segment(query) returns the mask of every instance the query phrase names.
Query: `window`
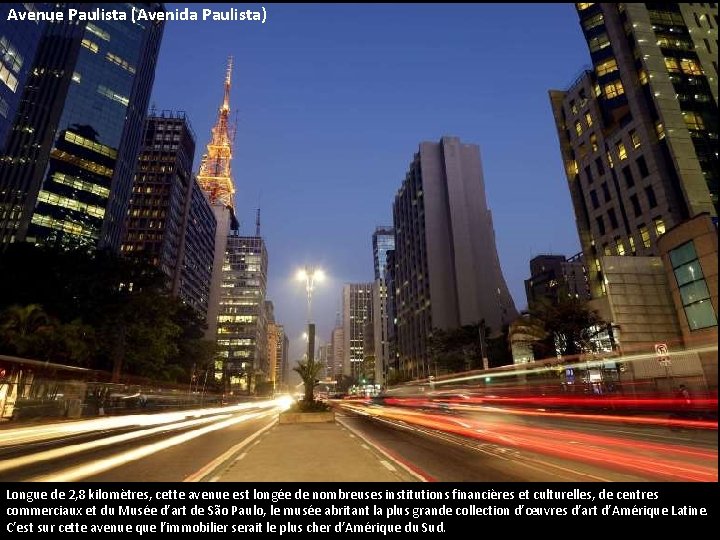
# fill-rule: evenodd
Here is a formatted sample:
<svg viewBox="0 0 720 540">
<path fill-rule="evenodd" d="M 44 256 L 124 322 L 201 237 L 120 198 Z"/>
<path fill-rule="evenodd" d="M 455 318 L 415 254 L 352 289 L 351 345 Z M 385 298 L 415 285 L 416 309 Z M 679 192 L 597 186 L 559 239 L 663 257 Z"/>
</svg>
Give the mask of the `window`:
<svg viewBox="0 0 720 540">
<path fill-rule="evenodd" d="M 668 252 L 679 289 L 680 295 L 689 326 L 691 331 L 710 327 L 717 326 L 717 319 L 711 302 L 708 288 L 692 240 Z"/>
<path fill-rule="evenodd" d="M 618 80 L 611 83 L 606 84 L 603 89 L 606 98 L 611 99 L 623 94 L 624 94 L 624 89 L 621 81 Z"/>
<path fill-rule="evenodd" d="M 645 85 L 648 84 L 649 80 L 647 72 L 643 69 L 638 70 L 638 80 L 641 85 Z"/>
<path fill-rule="evenodd" d="M 596 165 L 599 175 L 604 175 L 605 173 L 605 168 L 603 163 L 600 157 L 597 157 L 595 161 Z"/>
<path fill-rule="evenodd" d="M 578 11 L 582 11 L 594 5 L 594 3 L 578 3 L 577 2 L 576 7 Z"/>
<path fill-rule="evenodd" d="M 616 248 L 618 255 L 623 256 L 625 255 L 625 247 L 623 242 L 621 238 L 617 237 L 615 239 Z"/>
<path fill-rule="evenodd" d="M 575 124 L 575 129 L 578 136 L 581 136 L 583 132 L 582 126 L 580 122 L 581 121 L 576 121 Z"/>
<path fill-rule="evenodd" d="M 591 168 L 589 165 L 584 168 L 584 169 L 587 181 L 589 184 L 593 183 L 593 178 L 591 170 Z"/>
<path fill-rule="evenodd" d="M 643 244 L 645 248 L 650 248 L 651 244 L 650 235 L 648 228 L 644 225 L 641 225 L 640 229 L 640 233 Z"/>
<path fill-rule="evenodd" d="M 603 192 L 604 200 L 607 204 L 611 199 L 609 188 L 607 182 L 603 182 L 601 186 Z"/>
<path fill-rule="evenodd" d="M 604 24 L 604 16 L 602 13 L 598 13 L 583 21 L 582 24 L 586 31 L 601 25 Z"/>
<path fill-rule="evenodd" d="M 648 176 L 649 175 L 649 171 L 644 156 L 639 156 L 636 161 L 636 163 L 640 172 L 642 178 L 644 178 Z"/>
<path fill-rule="evenodd" d="M 623 168 L 622 171 L 625 181 L 627 188 L 631 188 L 635 185 L 633 176 L 629 165 Z"/>
<path fill-rule="evenodd" d="M 586 112 L 585 115 L 585 119 L 588 127 L 591 127 L 593 123 L 592 116 L 590 113 L 591 112 Z"/>
<path fill-rule="evenodd" d="M 658 237 L 664 234 L 666 230 L 665 227 L 664 221 L 660 218 L 654 218 L 654 222 L 656 234 Z"/>
<path fill-rule="evenodd" d="M 606 155 L 610 168 L 614 168 L 614 164 L 612 156 L 610 152 L 608 152 L 610 151 L 606 152 Z"/>
<path fill-rule="evenodd" d="M 570 103 L 570 108 L 573 115 L 578 113 L 576 102 L 573 100 L 571 100 Z"/>
<path fill-rule="evenodd" d="M 635 244 L 633 236 L 629 236 L 628 238 L 630 249 L 631 252 L 634 253 L 636 252 Z"/>
<path fill-rule="evenodd" d="M 599 200 L 597 194 L 595 190 L 590 191 L 590 196 L 593 208 L 596 209 L 600 207 Z"/>
<path fill-rule="evenodd" d="M 597 142 L 597 135 L 594 133 L 592 133 L 589 140 L 592 148 L 592 152 L 596 152 L 599 148 Z"/>
<path fill-rule="evenodd" d="M 633 147 L 635 149 L 639 148 L 641 146 L 640 139 L 635 129 L 630 131 L 630 136 Z"/>
<path fill-rule="evenodd" d="M 680 67 L 683 73 L 690 75 L 703 75 L 704 73 L 700 67 L 699 63 L 693 59 L 680 59 Z"/>
<path fill-rule="evenodd" d="M 596 72 L 598 77 L 602 76 L 607 74 L 618 70 L 617 62 L 614 58 L 610 58 L 612 59 L 607 60 L 596 66 Z"/>
<path fill-rule="evenodd" d="M 656 120 L 655 125 L 655 130 L 659 141 L 666 137 L 665 136 L 664 126 L 662 122 Z"/>
<path fill-rule="evenodd" d="M 615 211 L 612 207 L 611 209 L 608 210 L 608 216 L 610 223 L 611 226 L 613 230 L 618 228 L 618 223 Z"/>
<path fill-rule="evenodd" d="M 680 73 L 680 66 L 676 58 L 670 57 L 665 57 L 664 60 L 667 71 L 671 73 Z"/>
<path fill-rule="evenodd" d="M 606 256 L 610 256 L 612 255 L 612 251 L 611 247 L 607 244 L 604 244 L 603 247 L 603 254 Z"/>
<path fill-rule="evenodd" d="M 630 198 L 631 204 L 632 204 L 635 217 L 639 217 L 642 213 L 642 209 L 638 198 L 636 194 L 632 194 Z"/>
<path fill-rule="evenodd" d="M 705 129 L 703 119 L 698 113 L 691 111 L 684 111 L 682 114 L 686 125 L 689 130 L 694 131 L 700 131 Z"/>
<path fill-rule="evenodd" d="M 624 160 L 627 159 L 627 151 L 623 142 L 618 142 L 616 145 L 617 150 L 618 154 L 620 160 Z"/>
<path fill-rule="evenodd" d="M 607 34 L 601 34 L 601 35 L 591 38 L 588 43 L 591 54 L 592 53 L 596 52 L 610 46 L 610 42 Z"/>
<path fill-rule="evenodd" d="M 645 192 L 648 200 L 649 206 L 651 209 L 657 207 L 657 200 L 652 186 L 648 186 L 645 188 Z"/>
<path fill-rule="evenodd" d="M 96 53 L 98 52 L 99 48 L 97 44 L 89 40 L 90 39 L 84 38 L 86 39 L 82 39 L 81 44 L 84 47 L 90 50 L 91 52 Z"/>
<path fill-rule="evenodd" d="M 600 234 L 601 235 L 605 235 L 606 232 L 605 227 L 604 221 L 602 216 L 600 216 L 596 218 L 596 222 L 598 230 Z"/>
</svg>

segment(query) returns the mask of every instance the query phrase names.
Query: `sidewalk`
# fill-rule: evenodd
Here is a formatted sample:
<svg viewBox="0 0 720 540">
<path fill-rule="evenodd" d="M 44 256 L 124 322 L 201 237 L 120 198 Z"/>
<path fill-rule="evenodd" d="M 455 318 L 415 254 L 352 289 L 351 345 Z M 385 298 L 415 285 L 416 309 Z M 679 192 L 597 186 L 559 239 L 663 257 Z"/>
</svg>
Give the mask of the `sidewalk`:
<svg viewBox="0 0 720 540">
<path fill-rule="evenodd" d="M 246 445 L 241 445 L 233 455 L 228 455 L 200 480 L 229 482 L 418 482 L 418 478 L 405 469 L 402 465 L 383 453 L 339 423 L 335 421 L 326 423 L 275 424 Z"/>
</svg>

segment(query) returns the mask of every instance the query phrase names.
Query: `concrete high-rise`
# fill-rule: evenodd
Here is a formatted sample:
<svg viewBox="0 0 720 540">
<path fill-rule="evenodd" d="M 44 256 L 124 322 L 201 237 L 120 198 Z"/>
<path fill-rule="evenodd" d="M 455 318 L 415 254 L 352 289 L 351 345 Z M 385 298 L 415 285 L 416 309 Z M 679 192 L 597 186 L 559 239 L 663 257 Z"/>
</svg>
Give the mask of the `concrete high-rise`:
<svg viewBox="0 0 720 540">
<path fill-rule="evenodd" d="M 104 9 L 124 11 L 128 20 L 68 20 L 68 9 L 90 12 L 95 9 L 93 4 L 59 4 L 57 9 L 64 12 L 63 21 L 48 23 L 41 39 L 5 149 L 4 159 L 0 161 L 0 244 L 23 242 L 119 250 L 133 181 L 164 23 L 134 23 L 129 14 L 135 4 L 107 4 Z M 161 3 L 141 4 L 145 11 L 160 12 L 165 11 Z"/>
<path fill-rule="evenodd" d="M 367 283 L 344 284 L 343 291 L 343 374 L 357 379 L 362 372 L 364 359 L 364 327 L 370 316 L 372 292 L 372 283 Z"/>
<path fill-rule="evenodd" d="M 487 205 L 478 145 L 465 144 L 455 137 L 443 137 L 439 143 L 423 142 L 415 155 L 405 179 L 395 198 L 393 209 L 395 240 L 397 341 L 400 369 L 404 375 L 416 378 L 430 375 L 426 341 L 434 328 L 449 329 L 482 322 L 493 332 L 499 332 L 516 317 L 517 313 L 500 267 L 491 215 Z"/>
<path fill-rule="evenodd" d="M 265 304 L 267 281 L 268 255 L 262 237 L 231 234 L 227 239 L 226 253 L 222 268 L 222 281 L 217 328 L 218 359 L 215 372 L 216 379 L 224 381 L 225 388 L 232 391 L 252 392 L 257 382 L 269 380 L 271 376 L 267 362 L 267 326 Z"/>
<path fill-rule="evenodd" d="M 333 356 L 332 364 L 333 364 L 332 376 L 337 379 L 343 375 L 344 357 L 344 327 L 339 326 L 334 328 L 331 335 L 331 344 Z"/>
<path fill-rule="evenodd" d="M 144 135 L 134 181 L 127 217 L 125 238 L 120 250 L 127 256 L 141 256 L 159 268 L 166 276 L 172 292 L 196 310 L 204 320 L 207 315 L 210 277 L 212 270 L 216 221 L 209 203 L 194 179 L 192 166 L 195 150 L 195 136 L 188 120 L 183 112 L 163 111 L 146 118 Z"/>
<path fill-rule="evenodd" d="M 577 3 L 576 7 L 593 66 L 565 90 L 549 92 L 581 244 L 588 268 L 591 293 L 594 299 L 607 294 L 602 257 L 658 255 L 658 239 L 667 231 L 688 219 L 706 212 L 717 217 L 719 173 L 717 146 L 718 132 L 717 3 Z"/>
<path fill-rule="evenodd" d="M 10 131 L 18 108 L 25 84 L 47 21 L 30 21 L 23 23 L 13 20 L 8 20 L 11 8 L 16 13 L 24 15 L 47 9 L 44 3 L 5 3 L 0 6 L 0 155 L 3 151 L 6 139 Z M 0 222 L 2 217 L 0 212 Z"/>
</svg>

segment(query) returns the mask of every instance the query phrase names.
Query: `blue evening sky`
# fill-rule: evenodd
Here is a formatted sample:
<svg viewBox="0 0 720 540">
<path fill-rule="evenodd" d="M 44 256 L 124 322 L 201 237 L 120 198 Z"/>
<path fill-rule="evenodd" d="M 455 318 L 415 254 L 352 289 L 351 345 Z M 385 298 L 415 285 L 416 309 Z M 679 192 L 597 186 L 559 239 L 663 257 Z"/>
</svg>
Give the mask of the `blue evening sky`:
<svg viewBox="0 0 720 540">
<path fill-rule="evenodd" d="M 328 341 L 340 305 L 343 282 L 369 281 L 373 278 L 371 236 L 376 225 L 392 224 L 392 202 L 420 141 L 437 141 L 446 134 L 480 145 L 488 202 L 493 214 L 500 264 L 519 310 L 526 306 L 523 280 L 529 276 L 528 259 L 540 253 L 576 254 L 579 244 L 547 90 L 567 87 L 589 59 L 572 3 L 531 5 L 469 4 L 406 4 L 267 5 L 267 23 L 167 21 L 151 102 L 159 109 L 186 110 L 197 136 L 196 171 L 220 103 L 227 55 L 235 56 L 231 104 L 239 118 L 233 163 L 237 212 L 244 234 L 255 234 L 255 208 L 262 207 L 262 230 L 269 252 L 269 299 L 274 302 L 277 322 L 284 324 L 291 340 L 291 362 L 302 353 L 301 335 L 307 318 L 304 287 L 292 279 L 299 265 L 314 264 L 324 268 L 329 279 L 317 286 L 312 302 L 320 340 Z M 167 4 L 169 11 L 177 8 L 260 9 L 258 4 Z"/>
</svg>

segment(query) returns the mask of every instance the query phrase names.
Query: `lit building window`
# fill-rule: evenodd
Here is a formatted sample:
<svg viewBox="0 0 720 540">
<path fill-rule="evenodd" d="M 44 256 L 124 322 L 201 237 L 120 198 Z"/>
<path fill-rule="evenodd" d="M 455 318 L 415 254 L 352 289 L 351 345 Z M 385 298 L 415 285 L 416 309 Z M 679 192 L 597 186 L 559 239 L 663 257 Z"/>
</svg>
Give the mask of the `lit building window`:
<svg viewBox="0 0 720 540">
<path fill-rule="evenodd" d="M 580 122 L 576 120 L 575 125 L 575 129 L 578 136 L 581 136 L 583 132 L 582 126 Z"/>
<path fill-rule="evenodd" d="M 655 122 L 655 130 L 659 141 L 666 137 L 665 136 L 665 132 L 663 123 L 659 121 Z"/>
<path fill-rule="evenodd" d="M 628 237 L 628 238 L 630 249 L 631 252 L 634 253 L 636 252 L 635 244 L 633 235 Z"/>
<path fill-rule="evenodd" d="M 669 252 L 670 259 L 679 289 L 680 295 L 689 326 L 691 331 L 717 326 L 717 319 L 711 301 L 709 292 L 693 242 L 690 241 Z"/>
<path fill-rule="evenodd" d="M 690 75 L 703 75 L 704 73 L 701 68 L 697 61 L 693 59 L 681 59 L 680 63 L 680 67 L 683 73 Z"/>
<path fill-rule="evenodd" d="M 666 230 L 665 225 L 663 219 L 659 218 L 655 218 L 654 221 L 655 228 L 656 234 L 658 237 L 664 234 Z"/>
<path fill-rule="evenodd" d="M 618 142 L 616 145 L 617 150 L 619 159 L 623 160 L 627 159 L 627 151 L 623 142 Z"/>
<path fill-rule="evenodd" d="M 91 23 L 87 23 L 86 30 L 92 33 L 101 39 L 108 42 L 110 41 L 110 34 Z"/>
<path fill-rule="evenodd" d="M 624 89 L 622 84 L 620 80 L 606 84 L 604 87 L 604 94 L 607 99 L 611 99 L 623 94 L 624 94 Z"/>
<path fill-rule="evenodd" d="M 645 226 L 641 226 L 640 229 L 640 233 L 644 248 L 650 248 L 651 244 L 650 234 L 648 228 Z"/>
<path fill-rule="evenodd" d="M 38 195 L 37 202 L 44 202 L 51 205 L 63 207 L 72 210 L 84 213 L 90 216 L 102 219 L 105 214 L 105 209 L 102 207 L 96 206 L 81 202 L 77 200 L 62 196 L 43 190 L 41 190 Z"/>
<path fill-rule="evenodd" d="M 635 130 L 631 130 L 630 132 L 630 136 L 633 147 L 635 149 L 639 148 L 641 145 L 640 139 L 636 131 Z"/>
<path fill-rule="evenodd" d="M 597 137 L 594 133 L 590 135 L 590 142 L 592 149 L 593 153 L 599 149 L 597 142 Z"/>
<path fill-rule="evenodd" d="M 18 85 L 18 81 L 14 74 L 4 65 L 4 63 L 0 62 L 0 79 L 12 92 L 16 91 Z"/>
<path fill-rule="evenodd" d="M 576 6 L 578 11 L 582 11 L 594 5 L 594 3 L 577 3 Z"/>
<path fill-rule="evenodd" d="M 607 34 L 602 34 L 592 38 L 588 42 L 589 48 L 591 53 L 596 52 L 610 46 L 610 42 Z"/>
<path fill-rule="evenodd" d="M 23 57 L 15 47 L 10 42 L 5 36 L 0 36 L 0 61 L 12 71 L 19 74 L 24 62 Z"/>
<path fill-rule="evenodd" d="M 623 242 L 621 238 L 616 238 L 615 240 L 616 248 L 618 255 L 623 256 L 625 255 L 625 247 Z"/>
<path fill-rule="evenodd" d="M 617 61 L 613 58 L 608 60 L 607 60 L 596 66 L 596 72 L 598 77 L 602 76 L 607 74 L 618 70 Z"/>
<path fill-rule="evenodd" d="M 671 73 L 680 73 L 680 66 L 676 58 L 670 57 L 665 57 L 664 60 L 667 71 Z"/>
<path fill-rule="evenodd" d="M 586 31 L 601 25 L 604 24 L 604 17 L 603 13 L 598 13 L 594 15 L 581 22 L 583 26 Z"/>
<path fill-rule="evenodd" d="M 97 53 L 99 49 L 98 45 L 86 38 L 85 38 L 81 41 L 81 45 L 89 50 L 94 53 Z"/>
<path fill-rule="evenodd" d="M 592 116 L 590 112 L 586 112 L 588 113 L 585 113 L 585 119 L 588 126 L 589 127 L 591 127 L 593 123 L 593 121 Z"/>
<path fill-rule="evenodd" d="M 612 156 L 610 152 L 608 152 L 606 153 L 609 165 L 612 169 L 614 166 L 614 164 Z"/>
<path fill-rule="evenodd" d="M 645 85 L 648 84 L 649 80 L 647 72 L 643 69 L 638 70 L 638 79 L 641 85 Z"/>
<path fill-rule="evenodd" d="M 128 106 L 130 100 L 126 97 L 121 95 L 102 85 L 98 85 L 97 91 L 102 95 L 125 106 Z"/>
<path fill-rule="evenodd" d="M 103 155 L 113 158 L 117 158 L 117 151 L 114 149 L 105 145 L 100 144 L 76 134 L 68 130 L 65 133 L 64 139 L 67 141 L 92 150 Z"/>
<path fill-rule="evenodd" d="M 692 131 L 701 131 L 705 130 L 705 125 L 702 117 L 697 113 L 693 111 L 683 111 L 683 119 L 688 129 Z"/>
</svg>

